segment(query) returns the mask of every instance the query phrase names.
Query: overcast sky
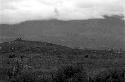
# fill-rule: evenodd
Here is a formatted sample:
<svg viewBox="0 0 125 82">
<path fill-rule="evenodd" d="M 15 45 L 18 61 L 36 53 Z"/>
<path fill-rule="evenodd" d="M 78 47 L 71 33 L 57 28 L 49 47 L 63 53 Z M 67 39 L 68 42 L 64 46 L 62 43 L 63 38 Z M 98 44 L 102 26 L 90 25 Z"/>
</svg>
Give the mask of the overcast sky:
<svg viewBox="0 0 125 82">
<path fill-rule="evenodd" d="M 0 23 L 8 24 L 19 23 L 24 21 L 33 20 L 40 20 L 51 19 L 68 20 L 81 20 L 97 18 L 103 18 L 104 15 L 112 16 L 113 15 L 125 16 L 125 0 L 0 0 Z"/>
</svg>

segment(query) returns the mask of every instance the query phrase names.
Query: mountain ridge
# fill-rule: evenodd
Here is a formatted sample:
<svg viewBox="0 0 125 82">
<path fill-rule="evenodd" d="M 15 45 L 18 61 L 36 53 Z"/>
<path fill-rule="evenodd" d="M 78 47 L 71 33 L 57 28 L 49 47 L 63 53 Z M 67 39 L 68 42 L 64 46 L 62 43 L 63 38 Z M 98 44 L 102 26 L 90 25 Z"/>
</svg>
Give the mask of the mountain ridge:
<svg viewBox="0 0 125 82">
<path fill-rule="evenodd" d="M 52 43 L 68 46 L 74 48 L 72 47 L 89 48 L 99 49 L 102 48 L 121 48 L 125 49 L 125 39 L 124 41 L 125 32 L 124 34 L 125 29 L 125 25 L 124 20 L 122 20 L 118 17 L 105 17 L 105 19 L 97 19 L 83 20 L 65 21 L 52 20 L 40 21 L 29 21 L 14 25 L 0 25 L 0 30 L 1 42 L 13 40 L 18 37 L 21 37 L 27 40 L 46 41 Z"/>
</svg>

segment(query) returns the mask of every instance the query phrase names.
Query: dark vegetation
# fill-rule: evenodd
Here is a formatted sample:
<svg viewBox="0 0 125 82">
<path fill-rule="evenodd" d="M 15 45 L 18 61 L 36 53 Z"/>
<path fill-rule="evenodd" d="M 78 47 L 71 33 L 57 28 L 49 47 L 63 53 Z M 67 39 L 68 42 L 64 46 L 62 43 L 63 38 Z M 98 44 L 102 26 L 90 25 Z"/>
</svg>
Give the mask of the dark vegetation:
<svg viewBox="0 0 125 82">
<path fill-rule="evenodd" d="M 27 41 L 21 39 L 21 38 L 17 38 L 19 39 L 9 42 L 5 42 L 0 44 L 0 82 L 125 82 L 125 53 L 122 49 L 117 50 L 113 49 L 99 50 L 95 50 L 83 49 L 85 50 L 79 49 L 75 49 L 55 44 L 45 42 L 31 41 Z"/>
</svg>

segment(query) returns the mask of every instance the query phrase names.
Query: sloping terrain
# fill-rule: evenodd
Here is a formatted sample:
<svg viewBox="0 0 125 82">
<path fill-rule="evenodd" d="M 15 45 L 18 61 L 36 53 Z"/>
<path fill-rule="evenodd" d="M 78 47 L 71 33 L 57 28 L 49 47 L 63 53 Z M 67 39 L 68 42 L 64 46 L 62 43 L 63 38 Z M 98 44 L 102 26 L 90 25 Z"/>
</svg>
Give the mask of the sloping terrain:
<svg viewBox="0 0 125 82">
<path fill-rule="evenodd" d="M 0 43 L 0 70 L 1 68 L 0 75 L 1 75 L 0 78 L 3 80 L 10 82 L 29 82 L 27 79 L 33 80 L 31 82 L 75 82 L 73 81 L 69 81 L 69 80 L 74 79 L 74 73 L 82 76 L 84 76 L 80 73 L 85 74 L 84 80 L 85 79 L 90 81 L 88 82 L 99 82 L 94 79 L 98 79 L 101 75 L 101 77 L 104 76 L 105 80 L 108 76 L 108 80 L 112 78 L 113 78 L 112 73 L 112 71 L 110 74 L 110 70 L 117 70 L 122 72 L 119 73 L 118 71 L 118 76 L 120 73 L 120 75 L 124 73 L 125 65 L 125 52 L 121 50 L 115 50 L 111 49 L 105 50 L 91 50 L 85 49 L 87 50 L 69 48 L 69 47 L 59 45 L 46 42 L 30 41 L 23 40 L 19 38 L 13 41 L 8 42 Z M 44 78 L 54 80 L 52 81 L 42 81 L 41 78 L 43 79 Z M 39 76 L 39 79 L 35 80 L 35 81 L 30 78 L 38 78 Z M 66 81 L 62 81 L 61 78 L 66 79 Z M 76 82 L 87 82 L 85 81 L 75 81 Z M 105 81 L 98 81 L 101 82 L 108 82 L 107 80 Z M 21 79 L 25 79 L 26 81 L 22 81 Z M 123 78 L 122 81 L 121 80 L 117 82 L 123 82 Z M 65 77 L 61 77 L 64 75 L 66 75 Z M 72 70 L 71 73 L 68 71 Z M 75 79 L 77 79 L 78 80 L 79 79 L 75 77 Z M 115 71 L 113 71 L 114 74 Z M 122 78 L 124 77 L 123 75 Z M 28 78 L 23 78 L 26 77 Z M 117 81 L 112 81 L 115 82 Z M 52 77 L 51 75 L 52 73 Z M 91 77 L 91 81 L 90 80 Z"/>
</svg>

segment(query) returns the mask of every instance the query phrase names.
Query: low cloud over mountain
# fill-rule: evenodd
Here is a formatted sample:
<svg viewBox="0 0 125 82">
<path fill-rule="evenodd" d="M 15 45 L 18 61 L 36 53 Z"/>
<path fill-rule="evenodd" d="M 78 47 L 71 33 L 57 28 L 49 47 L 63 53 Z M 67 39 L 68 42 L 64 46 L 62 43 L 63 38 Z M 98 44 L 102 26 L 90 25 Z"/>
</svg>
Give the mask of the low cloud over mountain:
<svg viewBox="0 0 125 82">
<path fill-rule="evenodd" d="M 125 16 L 125 1 L 123 0 L 0 0 L 1 5 L 0 8 L 0 23 L 4 24 L 9 23 L 7 24 L 12 24 L 19 23 L 24 21 L 33 20 L 46 20 L 50 19 L 67 20 L 81 20 L 97 18 L 104 18 L 105 15 L 110 16 L 116 15 L 121 16 Z"/>
</svg>

